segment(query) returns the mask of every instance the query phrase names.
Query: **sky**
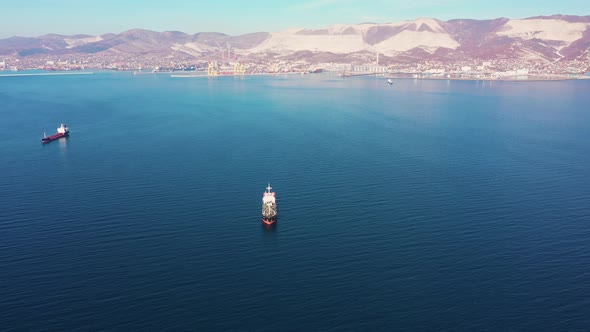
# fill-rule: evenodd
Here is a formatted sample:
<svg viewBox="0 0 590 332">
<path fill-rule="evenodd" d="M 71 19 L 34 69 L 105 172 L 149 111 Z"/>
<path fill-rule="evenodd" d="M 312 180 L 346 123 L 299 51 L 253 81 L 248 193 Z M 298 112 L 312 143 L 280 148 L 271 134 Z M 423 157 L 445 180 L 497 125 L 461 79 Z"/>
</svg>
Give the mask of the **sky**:
<svg viewBox="0 0 590 332">
<path fill-rule="evenodd" d="M 192 34 L 199 32 L 220 32 L 233 35 L 262 31 L 278 31 L 290 28 L 319 28 L 335 24 L 349 24 L 369 22 L 386 23 L 427 17 L 445 20 L 458 18 L 487 19 L 502 17 L 515 18 L 557 14 L 580 15 L 590 15 L 590 0 L 363 0 L 200 0 L 12 0 L 3 2 L 0 6 L 0 38 L 15 36 L 35 36 L 51 33 L 68 35 L 79 34 L 97 35 L 111 32 L 116 33 L 135 28 L 148 29 L 158 31 L 181 31 Z"/>
</svg>

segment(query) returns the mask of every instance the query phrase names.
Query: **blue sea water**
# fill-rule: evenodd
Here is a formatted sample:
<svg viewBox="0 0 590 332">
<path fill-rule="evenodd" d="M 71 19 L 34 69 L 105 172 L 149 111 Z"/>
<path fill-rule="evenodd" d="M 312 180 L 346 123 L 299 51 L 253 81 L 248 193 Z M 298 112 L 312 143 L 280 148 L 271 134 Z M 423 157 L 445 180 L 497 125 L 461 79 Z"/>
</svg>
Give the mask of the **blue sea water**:
<svg viewBox="0 0 590 332">
<path fill-rule="evenodd" d="M 398 80 L 390 87 L 383 78 L 341 79 L 330 74 L 295 76 L 189 78 L 123 73 L 100 73 L 82 76 L 0 77 L 0 331 L 36 330 L 194 330 L 198 331 L 461 330 L 589 330 L 590 322 L 590 81 L 536 82 L 490 82 Z M 269 180 L 277 193 L 280 216 L 275 228 L 265 229 L 260 222 L 261 196 Z M 40 142 L 43 132 L 52 133 L 62 121 L 71 126 L 71 137 L 42 146 Z"/>
</svg>

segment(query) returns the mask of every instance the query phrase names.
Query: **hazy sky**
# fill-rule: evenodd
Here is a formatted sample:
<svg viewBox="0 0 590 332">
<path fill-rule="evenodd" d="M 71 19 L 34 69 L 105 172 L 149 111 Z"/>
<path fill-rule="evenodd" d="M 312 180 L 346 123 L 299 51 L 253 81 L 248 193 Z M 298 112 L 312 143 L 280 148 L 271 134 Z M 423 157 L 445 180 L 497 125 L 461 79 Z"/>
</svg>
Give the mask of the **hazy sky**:
<svg viewBox="0 0 590 332">
<path fill-rule="evenodd" d="M 468 18 L 481 19 L 502 17 L 517 18 L 553 14 L 590 15 L 590 0 L 363 0 L 191 0 L 13 0 L 3 2 L 0 6 L 0 38 L 12 36 L 35 36 L 48 33 L 71 34 L 88 34 L 95 35 L 110 32 L 118 33 L 133 28 L 141 28 L 159 31 L 176 30 L 191 33 L 207 31 L 221 32 L 234 35 L 259 31 L 275 31 L 295 27 L 317 28 L 337 23 L 390 22 L 429 17 L 445 20 L 456 18 Z"/>
</svg>

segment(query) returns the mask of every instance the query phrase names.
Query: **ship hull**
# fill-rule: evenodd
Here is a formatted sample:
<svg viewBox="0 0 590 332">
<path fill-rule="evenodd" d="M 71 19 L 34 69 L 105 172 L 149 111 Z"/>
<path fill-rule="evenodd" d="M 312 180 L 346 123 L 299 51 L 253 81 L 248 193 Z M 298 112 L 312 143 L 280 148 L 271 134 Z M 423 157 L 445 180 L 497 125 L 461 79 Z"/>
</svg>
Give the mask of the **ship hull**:
<svg viewBox="0 0 590 332">
<path fill-rule="evenodd" d="M 270 218 L 264 217 L 262 217 L 262 222 L 266 225 L 272 225 L 276 223 L 277 219 L 276 215 L 275 217 Z"/>
<path fill-rule="evenodd" d="M 42 139 L 42 144 L 45 144 L 55 140 L 57 140 L 64 137 L 68 137 L 69 136 L 69 132 L 65 132 L 67 133 L 57 133 L 51 136 L 50 136 L 43 138 Z"/>
</svg>

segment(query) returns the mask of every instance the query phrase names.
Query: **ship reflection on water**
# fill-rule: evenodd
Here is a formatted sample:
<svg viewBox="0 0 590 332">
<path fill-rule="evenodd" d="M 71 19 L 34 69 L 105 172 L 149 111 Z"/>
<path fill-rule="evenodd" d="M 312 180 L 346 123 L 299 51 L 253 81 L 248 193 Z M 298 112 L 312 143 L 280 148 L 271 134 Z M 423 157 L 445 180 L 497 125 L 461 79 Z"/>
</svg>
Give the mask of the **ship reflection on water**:
<svg viewBox="0 0 590 332">
<path fill-rule="evenodd" d="M 264 233 L 272 233 L 276 232 L 277 228 L 277 224 L 276 222 L 270 225 L 263 223 L 261 224 L 263 229 Z"/>
<path fill-rule="evenodd" d="M 67 147 L 67 142 L 69 137 L 64 137 L 60 139 L 58 139 L 60 148 L 62 148 L 62 149 Z"/>
<path fill-rule="evenodd" d="M 69 137 L 66 136 L 66 137 L 61 138 L 58 140 L 59 144 L 60 153 L 63 155 L 64 154 L 66 154 L 67 150 L 67 146 Z"/>
</svg>

